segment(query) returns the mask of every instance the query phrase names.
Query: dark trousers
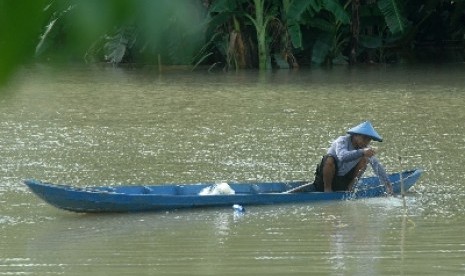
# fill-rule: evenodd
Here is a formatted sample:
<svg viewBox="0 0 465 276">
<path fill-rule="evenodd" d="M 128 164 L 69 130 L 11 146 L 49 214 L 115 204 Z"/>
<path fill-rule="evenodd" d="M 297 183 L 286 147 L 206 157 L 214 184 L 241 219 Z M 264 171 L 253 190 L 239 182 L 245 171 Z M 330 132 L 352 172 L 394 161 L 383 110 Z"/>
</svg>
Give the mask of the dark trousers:
<svg viewBox="0 0 465 276">
<path fill-rule="evenodd" d="M 335 158 L 335 168 L 334 177 L 332 183 L 332 191 L 347 191 L 350 183 L 354 180 L 355 176 L 355 167 L 346 174 L 342 176 L 337 175 L 338 170 L 337 163 L 337 158 L 333 156 L 329 155 L 324 155 L 321 162 L 317 167 L 315 173 L 315 178 L 314 182 L 315 190 L 318 191 L 323 192 L 324 190 L 323 173 L 323 169 L 324 165 L 329 157 Z"/>
</svg>

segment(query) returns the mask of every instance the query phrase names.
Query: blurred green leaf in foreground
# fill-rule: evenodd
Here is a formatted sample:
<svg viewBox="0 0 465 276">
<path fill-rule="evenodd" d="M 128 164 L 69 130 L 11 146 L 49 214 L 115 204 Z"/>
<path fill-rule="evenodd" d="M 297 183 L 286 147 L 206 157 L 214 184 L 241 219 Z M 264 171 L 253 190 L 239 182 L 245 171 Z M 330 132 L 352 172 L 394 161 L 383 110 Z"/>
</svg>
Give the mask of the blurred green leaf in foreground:
<svg viewBox="0 0 465 276">
<path fill-rule="evenodd" d="M 41 29 L 41 25 L 43 21 L 44 12 L 43 11 L 46 6 L 46 1 L 42 0 L 35 0 L 31 1 L 21 0 L 0 0 L 0 85 L 3 85 L 18 66 L 34 57 L 34 52 Z"/>
</svg>

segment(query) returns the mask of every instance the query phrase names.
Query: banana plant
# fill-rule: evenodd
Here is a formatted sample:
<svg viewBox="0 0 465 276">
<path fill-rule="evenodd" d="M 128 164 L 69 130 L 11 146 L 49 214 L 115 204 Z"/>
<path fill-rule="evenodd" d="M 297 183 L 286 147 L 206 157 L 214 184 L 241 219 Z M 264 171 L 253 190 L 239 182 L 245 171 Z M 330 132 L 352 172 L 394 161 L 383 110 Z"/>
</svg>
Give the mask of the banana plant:
<svg viewBox="0 0 465 276">
<path fill-rule="evenodd" d="M 209 40 L 208 44 L 216 46 L 216 50 L 223 54 L 226 63 L 226 68 L 233 67 L 237 68 L 246 66 L 251 67 L 251 61 L 246 58 L 247 53 L 251 53 L 255 49 L 256 53 L 252 55 L 257 57 L 259 70 L 266 70 L 269 54 L 268 50 L 269 36 L 267 31 L 270 21 L 274 19 L 276 14 L 278 1 L 254 0 L 251 4 L 249 0 L 217 0 L 211 2 L 209 8 L 209 14 L 210 16 L 208 21 L 209 29 L 207 36 L 216 40 Z M 243 38 L 246 34 L 255 32 L 256 44 L 246 43 Z M 200 55 L 200 59 L 213 53 L 211 52 Z M 204 47 L 204 51 L 209 48 L 211 47 Z"/>
<path fill-rule="evenodd" d="M 377 4 L 381 12 L 384 16 L 386 24 L 392 34 L 404 33 L 406 30 L 408 22 L 404 15 L 403 8 L 398 0 L 377 0 Z"/>
<path fill-rule="evenodd" d="M 245 12 L 241 9 L 245 1 L 236 0 L 232 1 L 224 0 L 217 0 L 213 1 L 205 1 L 208 11 L 205 25 L 207 26 L 206 31 L 206 38 L 208 40 L 193 59 L 194 65 L 193 69 L 209 58 L 214 57 L 219 54 L 223 59 L 216 59 L 209 69 L 210 70 L 220 64 L 224 63 L 223 70 L 228 70 L 232 68 L 237 69 L 249 67 L 246 57 L 247 48 L 249 48 L 244 41 L 243 37 L 245 33 L 243 29 L 244 25 L 240 19 Z"/>
<path fill-rule="evenodd" d="M 267 66 L 268 52 L 267 38 L 266 33 L 267 35 L 267 29 L 268 25 L 277 15 L 273 12 L 268 12 L 265 8 L 265 0 L 254 0 L 255 12 L 255 17 L 253 17 L 249 14 L 246 13 L 245 15 L 253 24 L 255 28 L 257 39 L 258 56 L 259 64 L 259 70 L 265 70 Z M 270 10 L 274 10 L 271 7 Z"/>
<path fill-rule="evenodd" d="M 408 44 L 409 37 L 412 30 L 411 24 L 407 19 L 405 15 L 405 3 L 397 0 L 377 0 L 365 4 L 360 7 L 360 17 L 361 27 L 365 30 L 364 34 L 360 35 L 359 44 L 361 50 L 360 53 L 367 53 L 369 62 L 374 61 L 386 62 L 389 56 L 389 51 L 392 47 L 397 48 L 404 44 Z M 376 56 L 372 55 L 376 52 Z"/>
<path fill-rule="evenodd" d="M 342 52 L 348 42 L 348 38 L 350 19 L 347 8 L 350 2 L 350 0 L 343 5 L 337 0 L 312 0 L 307 2 L 305 9 L 301 14 L 302 18 L 301 21 L 306 27 L 310 29 L 313 37 L 312 61 L 317 64 L 327 64 L 329 65 L 335 62 L 346 62 L 347 58 L 342 55 Z M 297 13 L 301 12 L 297 8 Z"/>
</svg>

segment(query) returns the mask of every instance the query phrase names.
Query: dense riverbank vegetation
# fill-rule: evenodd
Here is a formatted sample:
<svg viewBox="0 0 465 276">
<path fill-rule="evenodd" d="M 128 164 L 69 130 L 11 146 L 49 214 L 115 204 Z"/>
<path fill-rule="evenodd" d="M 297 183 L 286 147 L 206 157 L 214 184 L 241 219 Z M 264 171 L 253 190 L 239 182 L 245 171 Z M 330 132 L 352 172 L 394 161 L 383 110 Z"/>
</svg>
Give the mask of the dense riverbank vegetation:
<svg viewBox="0 0 465 276">
<path fill-rule="evenodd" d="M 115 64 L 127 63 L 162 66 L 167 65 L 188 65 L 195 69 L 201 67 L 210 70 L 226 70 L 248 68 L 292 68 L 315 65 L 371 63 L 460 62 L 464 62 L 465 1 L 427 0 L 250 0 L 187 0 L 179 1 L 161 0 L 157 1 L 141 0 L 130 1 L 120 0 L 103 0 L 99 1 L 81 0 L 38 0 L 25 6 L 17 1 L 0 1 L 2 23 L 0 46 L 2 58 L 10 57 L 4 66 L 11 66 L 29 56 L 37 60 L 58 61 L 107 62 Z"/>
</svg>

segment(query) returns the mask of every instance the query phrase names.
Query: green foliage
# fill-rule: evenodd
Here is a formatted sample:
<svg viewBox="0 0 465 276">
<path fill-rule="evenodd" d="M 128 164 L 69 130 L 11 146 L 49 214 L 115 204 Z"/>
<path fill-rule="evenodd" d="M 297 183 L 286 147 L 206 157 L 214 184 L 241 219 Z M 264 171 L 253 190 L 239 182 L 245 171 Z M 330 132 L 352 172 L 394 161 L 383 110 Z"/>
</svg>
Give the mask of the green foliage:
<svg viewBox="0 0 465 276">
<path fill-rule="evenodd" d="M 319 37 L 321 38 L 315 41 L 313 48 L 312 60 L 314 63 L 321 64 L 327 62 L 327 58 L 330 53 L 330 50 L 332 46 L 331 39 L 330 37 Z"/>
<path fill-rule="evenodd" d="M 311 60 L 318 64 L 328 64 L 344 62 L 356 42 L 357 56 L 372 55 L 365 60 L 384 62 L 389 59 L 396 62 L 405 51 L 412 55 L 441 57 L 443 49 L 430 49 L 448 42 L 458 49 L 456 61 L 463 61 L 463 45 L 465 34 L 465 25 L 461 24 L 464 15 L 465 1 L 417 0 L 377 0 L 370 4 L 362 0 L 358 12 L 352 13 L 352 0 L 185 0 L 181 1 L 163 0 L 34 0 L 25 5 L 22 1 L 0 0 L 0 84 L 6 80 L 19 65 L 34 58 L 55 61 L 105 61 L 115 64 L 126 62 L 150 64 L 207 64 L 213 66 L 222 63 L 225 69 L 257 67 L 264 70 L 273 60 L 284 68 L 286 63 L 298 66 L 299 60 L 294 56 L 297 52 L 302 60 Z M 352 32 L 350 23 L 354 20 L 360 20 L 360 34 Z M 359 18 L 351 18 L 355 13 Z"/>
<path fill-rule="evenodd" d="M 406 31 L 407 21 L 403 14 L 402 7 L 397 0 L 378 0 L 377 2 L 380 10 L 383 14 L 385 18 L 388 27 L 392 34 L 402 33 Z"/>
<path fill-rule="evenodd" d="M 128 27 L 124 27 L 117 30 L 115 34 L 109 36 L 105 36 L 105 41 L 103 48 L 105 55 L 105 60 L 114 64 L 117 64 L 123 61 L 123 59 L 130 49 L 132 49 L 136 41 L 137 36 L 134 28 Z"/>
<path fill-rule="evenodd" d="M 316 0 L 295 0 L 290 2 L 283 8 L 286 12 L 286 20 L 288 32 L 294 48 L 303 48 L 302 39 L 301 25 L 302 19 L 302 14 L 310 10 L 319 10 L 321 7 Z"/>
<path fill-rule="evenodd" d="M 164 0 L 156 1 L 140 0 L 136 1 L 112 0 L 91 1 L 69 0 L 58 2 L 52 2 L 49 8 L 50 17 L 37 46 L 37 56 L 57 56 L 57 49 L 65 49 L 60 55 L 84 59 L 88 61 L 103 60 L 116 64 L 125 61 L 144 63 L 157 63 L 160 59 L 166 64 L 189 64 L 192 60 L 194 53 L 201 45 L 203 40 L 201 35 L 203 31 L 201 22 L 204 16 L 198 2 L 193 0 L 184 2 Z"/>
<path fill-rule="evenodd" d="M 349 24 L 350 22 L 350 18 L 347 12 L 342 4 L 337 0 L 323 0 L 322 4 L 322 8 L 323 8 L 328 11 L 333 15 L 336 22 L 339 22 L 343 24 Z"/>
<path fill-rule="evenodd" d="M 344 28 L 350 24 L 350 18 L 344 6 L 337 0 L 322 0 L 320 1 L 311 1 L 313 4 L 309 6 L 310 10 L 306 13 L 305 24 L 311 29 L 314 34 L 314 39 L 312 42 L 312 62 L 319 64 L 331 64 L 337 59 L 338 63 L 347 59 L 342 54 L 343 49 L 347 46 L 348 38 L 348 28 Z"/>
<path fill-rule="evenodd" d="M 204 42 L 205 25 L 203 23 L 205 16 L 203 9 L 200 2 L 195 0 L 183 1 L 162 0 L 158 1 L 145 0 L 143 5 L 138 5 L 137 13 L 135 15 L 135 23 L 139 33 L 136 45 L 137 49 L 137 55 L 140 55 L 142 59 L 149 63 L 158 62 L 158 58 L 161 57 L 163 63 L 168 65 L 175 64 L 189 64 L 193 63 L 193 58 L 202 46 Z"/>
<path fill-rule="evenodd" d="M 28 2 L 27 5 L 22 1 L 6 0 L 0 0 L 0 85 L 5 82 L 8 78 L 20 64 L 27 62 L 33 57 L 36 39 L 39 35 L 40 27 L 43 20 L 43 10 L 46 5 L 46 1 L 42 0 L 36 0 Z"/>
<path fill-rule="evenodd" d="M 220 0 L 216 1 L 212 1 L 208 9 L 206 24 L 207 28 L 206 36 L 208 41 L 203 47 L 201 52 L 196 56 L 196 60 L 203 60 L 208 56 L 220 56 L 212 66 L 213 67 L 218 64 L 222 64 L 224 70 L 252 67 L 251 60 L 247 57 L 250 52 L 258 53 L 256 49 L 260 43 L 258 42 L 256 19 L 249 14 L 247 9 L 254 10 L 250 5 L 250 1 L 246 0 L 235 0 L 231 1 L 225 0 Z M 250 40 L 245 41 L 243 36 L 255 34 L 255 39 L 253 42 Z M 255 50 L 251 49 L 255 46 Z"/>
</svg>

